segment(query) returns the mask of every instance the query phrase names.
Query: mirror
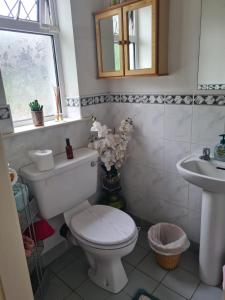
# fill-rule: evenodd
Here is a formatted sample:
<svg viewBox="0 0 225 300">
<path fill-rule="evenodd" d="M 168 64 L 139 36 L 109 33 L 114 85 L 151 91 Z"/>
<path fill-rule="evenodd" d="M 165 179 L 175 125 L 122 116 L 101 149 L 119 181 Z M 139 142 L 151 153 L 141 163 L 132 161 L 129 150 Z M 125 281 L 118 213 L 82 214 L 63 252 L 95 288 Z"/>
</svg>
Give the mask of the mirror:
<svg viewBox="0 0 225 300">
<path fill-rule="evenodd" d="M 133 70 L 148 69 L 152 68 L 152 7 L 150 4 L 149 6 L 141 7 L 137 9 L 128 11 L 127 13 L 128 27 L 128 46 L 129 66 L 129 70 Z"/>
<path fill-rule="evenodd" d="M 104 19 L 100 20 L 100 31 L 101 47 L 102 71 L 105 72 L 110 72 L 119 71 L 121 70 L 121 66 L 120 61 L 121 61 L 120 52 L 120 28 L 119 15 L 115 15 Z"/>
<path fill-rule="evenodd" d="M 200 47 L 199 62 L 198 85 L 198 89 L 218 89 L 225 90 L 225 0 L 218 0 L 214 1 L 210 0 L 202 0 L 202 11 L 201 28 Z"/>
</svg>

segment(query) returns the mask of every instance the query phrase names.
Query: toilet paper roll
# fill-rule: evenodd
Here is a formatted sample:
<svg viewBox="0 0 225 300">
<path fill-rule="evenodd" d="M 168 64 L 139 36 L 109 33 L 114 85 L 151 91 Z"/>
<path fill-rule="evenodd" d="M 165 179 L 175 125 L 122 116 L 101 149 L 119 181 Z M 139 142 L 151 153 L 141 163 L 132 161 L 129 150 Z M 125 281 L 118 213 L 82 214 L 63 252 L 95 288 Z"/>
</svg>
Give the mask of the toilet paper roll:
<svg viewBox="0 0 225 300">
<path fill-rule="evenodd" d="M 45 171 L 50 170 L 54 168 L 54 161 L 53 154 L 52 150 L 31 150 L 33 151 L 29 151 L 28 154 L 30 158 L 34 163 L 36 167 L 39 171 Z"/>
</svg>

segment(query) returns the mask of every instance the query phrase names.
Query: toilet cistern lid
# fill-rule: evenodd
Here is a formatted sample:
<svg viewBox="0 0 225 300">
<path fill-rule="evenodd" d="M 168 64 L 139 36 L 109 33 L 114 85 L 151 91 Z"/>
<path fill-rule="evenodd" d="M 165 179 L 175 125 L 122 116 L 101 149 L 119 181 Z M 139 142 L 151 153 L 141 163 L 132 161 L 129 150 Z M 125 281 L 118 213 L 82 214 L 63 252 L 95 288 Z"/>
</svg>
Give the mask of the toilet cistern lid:
<svg viewBox="0 0 225 300">
<path fill-rule="evenodd" d="M 101 205 L 94 205 L 71 218 L 71 230 L 76 234 L 87 241 L 95 244 L 102 245 L 111 245 L 120 244 L 130 240 L 135 234 L 137 229 L 135 224 L 133 220 L 129 215 L 124 212 L 112 207 Z"/>
</svg>

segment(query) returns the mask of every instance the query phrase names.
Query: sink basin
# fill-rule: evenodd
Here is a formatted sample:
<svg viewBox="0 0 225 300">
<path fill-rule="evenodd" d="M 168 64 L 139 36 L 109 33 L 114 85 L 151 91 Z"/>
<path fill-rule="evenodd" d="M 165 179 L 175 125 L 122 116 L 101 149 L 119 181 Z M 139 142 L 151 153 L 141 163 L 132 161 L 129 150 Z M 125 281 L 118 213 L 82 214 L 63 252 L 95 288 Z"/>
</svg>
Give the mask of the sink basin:
<svg viewBox="0 0 225 300">
<path fill-rule="evenodd" d="M 189 155 L 177 163 L 177 169 L 180 174 L 184 179 L 193 184 L 196 185 L 205 190 L 218 193 L 225 193 L 225 163 L 212 159 L 210 161 L 206 161 L 201 159 L 196 155 Z"/>
<path fill-rule="evenodd" d="M 216 286 L 220 284 L 222 279 L 222 267 L 225 263 L 225 233 L 224 235 L 225 227 L 225 163 L 223 162 L 212 159 L 210 161 L 206 161 L 199 158 L 200 155 L 193 154 L 184 158 L 177 163 L 177 169 L 180 175 L 187 181 L 201 188 L 202 188 L 202 200 L 201 223 L 200 250 L 199 257 L 199 267 L 200 277 L 202 281 L 209 285 Z"/>
</svg>

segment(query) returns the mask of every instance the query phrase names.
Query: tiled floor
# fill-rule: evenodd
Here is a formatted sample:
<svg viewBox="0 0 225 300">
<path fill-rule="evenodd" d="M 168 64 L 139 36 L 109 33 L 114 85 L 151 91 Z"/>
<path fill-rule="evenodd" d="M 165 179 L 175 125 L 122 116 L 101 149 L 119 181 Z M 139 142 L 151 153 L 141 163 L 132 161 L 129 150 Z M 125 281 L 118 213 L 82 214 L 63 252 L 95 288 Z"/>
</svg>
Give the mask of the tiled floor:
<svg viewBox="0 0 225 300">
<path fill-rule="evenodd" d="M 88 265 L 85 257 L 80 248 L 75 247 L 66 252 L 65 254 L 53 262 L 48 268 L 51 274 L 51 279 L 43 300 L 105 300 L 131 300 L 137 290 L 141 287 L 161 300 L 183 300 L 187 299 L 196 300 L 222 300 L 222 291 L 218 288 L 209 287 L 201 283 L 198 277 L 198 259 L 196 254 L 190 251 L 186 252 L 183 256 L 179 268 L 173 271 L 169 272 L 162 269 L 156 264 L 154 256 L 150 250 L 148 245 L 146 232 L 140 232 L 138 243 L 134 251 L 123 260 L 129 281 L 127 285 L 120 294 L 114 295 L 96 286 L 87 277 Z"/>
</svg>

